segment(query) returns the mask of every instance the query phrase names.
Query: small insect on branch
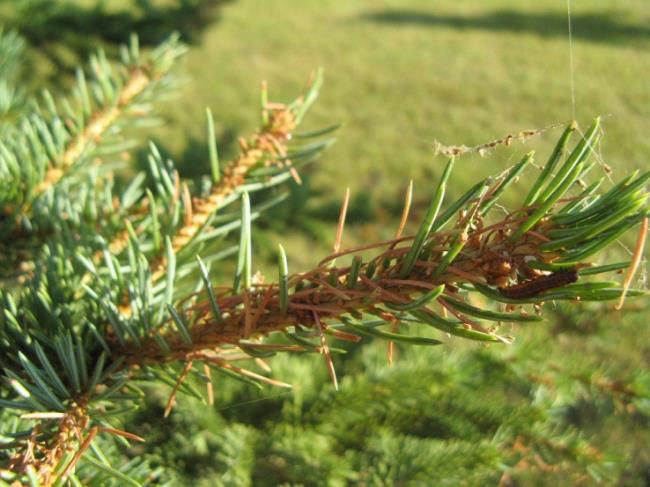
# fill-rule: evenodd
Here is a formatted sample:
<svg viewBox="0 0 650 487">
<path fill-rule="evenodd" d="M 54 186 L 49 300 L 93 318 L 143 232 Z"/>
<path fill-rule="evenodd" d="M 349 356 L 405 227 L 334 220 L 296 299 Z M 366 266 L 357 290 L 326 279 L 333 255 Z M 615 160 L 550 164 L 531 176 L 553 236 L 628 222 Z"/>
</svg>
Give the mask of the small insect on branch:
<svg viewBox="0 0 650 487">
<path fill-rule="evenodd" d="M 578 273 L 576 269 L 568 269 L 559 271 L 546 275 L 541 276 L 518 284 L 513 286 L 499 288 L 499 292 L 504 296 L 513 299 L 530 298 L 538 295 L 546 291 L 564 286 L 578 281 Z"/>
</svg>

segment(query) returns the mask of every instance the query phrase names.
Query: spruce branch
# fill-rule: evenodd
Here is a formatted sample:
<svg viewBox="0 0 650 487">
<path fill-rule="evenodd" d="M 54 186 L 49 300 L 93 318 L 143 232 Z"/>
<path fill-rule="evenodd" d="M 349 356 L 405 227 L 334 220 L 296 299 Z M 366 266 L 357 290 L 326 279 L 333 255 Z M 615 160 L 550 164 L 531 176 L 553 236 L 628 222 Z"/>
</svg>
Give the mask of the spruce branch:
<svg viewBox="0 0 650 487">
<path fill-rule="evenodd" d="M 64 413 L 39 413 L 23 415 L 25 419 L 31 420 L 54 421 L 58 422 L 56 435 L 47 442 L 43 442 L 40 438 L 40 429 L 37 425 L 32 431 L 27 441 L 27 446 L 23 454 L 14 456 L 8 464 L 8 470 L 19 472 L 31 469 L 41 485 L 51 485 L 58 477 L 54 469 L 67 454 L 75 455 L 75 450 L 84 444 L 89 421 L 86 409 L 82 404 L 72 406 Z M 67 475 L 60 476 L 65 479 Z"/>
<path fill-rule="evenodd" d="M 541 318 L 522 309 L 522 305 L 564 300 L 596 301 L 618 299 L 623 290 L 616 282 L 587 280 L 582 271 L 592 274 L 595 270 L 587 260 L 576 261 L 571 256 L 597 247 L 623 227 L 594 218 L 599 227 L 592 238 L 580 239 L 556 252 L 543 249 L 552 241 L 548 234 L 566 227 L 553 224 L 552 219 L 562 208 L 558 207 L 536 228 L 513 242 L 512 237 L 535 211 L 534 207 L 521 208 L 495 223 L 486 224 L 476 211 L 487 198 L 472 200 L 453 230 L 429 233 L 421 246 L 426 258 L 419 257 L 408 274 L 402 275 L 401 270 L 418 241 L 410 236 L 339 252 L 323 260 L 316 269 L 288 277 L 286 285 L 255 285 L 232 296 L 230 290 L 222 290 L 216 301 L 199 301 L 176 315 L 183 321 L 188 334 L 182 339 L 170 329 L 160 333 L 173 353 L 166 353 L 152 338 L 121 348 L 119 353 L 130 364 L 145 365 L 188 358 L 204 350 L 214 350 L 225 345 L 237 345 L 256 336 L 287 330 L 292 327 L 314 329 L 317 325 L 313 314 L 348 333 L 378 331 L 375 326 L 386 321 L 423 322 L 446 333 L 476 340 L 507 343 L 511 339 L 497 334 L 495 326 L 484 322 L 533 322 Z M 637 196 L 639 204 L 629 208 L 622 226 L 629 228 L 643 221 L 648 210 L 647 195 L 644 191 Z M 332 267 L 328 265 L 332 260 L 378 248 L 381 253 L 358 265 Z M 471 296 L 480 295 L 508 304 L 504 312 L 471 305 Z M 603 196 L 611 205 L 603 206 L 601 216 L 609 214 L 618 203 L 610 193 Z M 364 314 L 380 317 L 368 326 L 358 323 L 356 318 Z M 485 195 L 493 194 L 499 186 L 498 182 L 489 186 Z M 642 290 L 630 290 L 628 296 L 644 295 Z M 444 307 L 455 319 L 444 318 L 441 314 Z M 441 308 L 437 312 L 432 308 L 433 302 Z M 423 292 L 425 299 L 413 298 Z M 562 262 L 568 259 L 571 263 L 568 267 Z M 563 204 L 574 201 L 570 196 Z"/>
<path fill-rule="evenodd" d="M 23 73 L 21 60 L 24 52 L 25 44 L 24 40 L 14 31 L 6 31 L 0 25 L 0 137 L 11 125 L 23 107 L 25 101 L 25 97 L 22 89 L 18 85 L 19 79 Z"/>
<path fill-rule="evenodd" d="M 20 59 L 24 52 L 25 42 L 16 31 L 6 31 L 4 27 L 0 27 L 0 79 L 14 81 L 20 68 Z"/>
<path fill-rule="evenodd" d="M 277 186 L 291 177 L 299 181 L 297 168 L 315 157 L 331 143 L 333 139 L 321 139 L 337 128 L 333 127 L 310 134 L 293 134 L 310 106 L 315 100 L 321 85 L 322 74 L 319 70 L 311 81 L 305 93 L 290 104 L 268 102 L 267 95 L 263 95 L 262 115 L 263 125 L 248 138 L 240 138 L 240 154 L 222 169 L 220 167 L 211 112 L 207 110 L 208 146 L 212 185 L 207 194 L 192 196 L 189 186 L 184 182 L 170 160 L 165 161 L 156 147 L 152 143 L 149 157 L 150 171 L 155 182 L 156 194 L 149 192 L 136 208 L 128 214 L 124 228 L 99 250 L 95 252 L 88 273 L 82 281 L 82 285 L 91 285 L 92 277 L 96 272 L 92 267 L 102 267 L 107 253 L 119 257 L 130 244 L 140 248 L 149 247 L 146 257 L 153 284 L 163 281 L 168 274 L 177 270 L 169 267 L 170 258 L 180 267 L 195 267 L 193 254 L 210 240 L 223 235 L 240 224 L 238 220 L 227 215 L 217 215 L 217 211 L 233 203 L 242 192 L 254 192 Z M 255 218 L 265 209 L 281 201 L 283 196 L 258 203 L 250 217 Z M 127 316 L 134 313 L 128 292 L 124 292 L 122 302 L 118 307 L 121 313 Z M 320 137 L 320 140 L 305 144 L 299 141 Z"/>
<path fill-rule="evenodd" d="M 84 174 L 79 170 L 100 155 L 124 150 L 130 147 L 117 137 L 127 123 L 135 124 L 142 123 L 151 110 L 150 101 L 159 88 L 169 84 L 168 72 L 176 60 L 185 51 L 175 36 L 147 55 L 141 56 L 134 36 L 130 48 L 122 50 L 123 65 L 111 65 L 101 50 L 90 62 L 92 78 L 88 82 L 83 71 L 79 70 L 73 95 L 55 103 L 52 95 L 46 91 L 44 97 L 44 107 L 24 117 L 17 130 L 5 135 L 0 142 L 0 176 L 5 187 L 13 189 L 0 195 L 0 207 L 2 211 L 2 223 L 23 229 L 37 227 L 39 222 L 30 221 L 35 204 L 62 181 L 64 177 L 79 178 Z"/>
<path fill-rule="evenodd" d="M 319 320 L 340 321 L 332 329 L 342 328 L 349 333 L 359 329 L 349 325 L 351 317 L 369 314 L 393 321 L 422 321 L 447 333 L 482 341 L 507 342 L 507 337 L 500 336 L 478 321 L 537 321 L 536 315 L 512 312 L 524 303 L 535 304 L 551 300 L 611 300 L 621 296 L 623 290 L 613 282 L 585 282 L 585 276 L 599 273 L 585 260 L 633 226 L 644 220 L 648 210 L 647 194 L 643 188 L 650 173 L 626 180 L 594 201 L 591 197 L 566 195 L 581 174 L 588 147 L 595 131 L 593 127 L 568 157 L 556 175 L 549 176 L 548 188 L 555 188 L 538 204 L 517 209 L 495 223 L 487 224 L 481 210 L 493 204 L 496 198 L 522 169 L 523 164 L 518 164 L 496 180 L 488 179 L 470 190 L 464 207 L 451 206 L 459 215 L 453 230 L 431 232 L 430 227 L 440 228 L 451 220 L 453 213 L 425 219 L 417 236 L 405 237 L 333 254 L 311 271 L 287 277 L 284 258 L 280 259 L 281 284 L 277 285 L 254 285 L 237 294 L 226 288 L 217 297 L 211 288 L 208 300 L 174 311 L 174 323 L 184 332 L 178 335 L 170 327 L 148 332 L 157 336 L 153 339 L 136 332 L 142 339 L 136 344 L 123 345 L 113 341 L 128 364 L 144 365 L 186 359 L 204 350 L 212 350 L 223 345 L 237 345 L 253 336 L 264 335 L 292 327 L 313 328 L 316 324 L 315 312 Z M 384 250 L 364 263 L 357 257 L 352 266 L 332 267 L 330 262 L 345 255 L 356 254 L 372 249 Z M 476 293 L 510 305 L 504 313 L 471 305 L 469 298 Z M 457 319 L 447 319 L 425 305 L 428 300 L 434 301 Z M 437 210 L 444 185 L 440 185 L 430 207 Z M 427 299 L 412 299 L 412 295 L 423 290 Z M 415 253 L 418 257 L 410 267 L 405 265 Z M 643 291 L 631 290 L 631 296 L 642 295 Z M 440 287 L 444 285 L 444 295 L 436 292 Z"/>
<path fill-rule="evenodd" d="M 289 105 L 268 102 L 266 83 L 262 86 L 262 125 L 249 139 L 239 138 L 240 154 L 220 171 L 211 112 L 208 110 L 208 137 L 213 185 L 208 196 L 191 198 L 185 185 L 183 192 L 183 222 L 171 237 L 171 247 L 174 253 L 180 252 L 205 226 L 217 210 L 223 207 L 228 198 L 241 191 L 253 168 L 266 168 L 276 173 L 286 168 L 294 179 L 299 182 L 299 176 L 292 164 L 292 159 L 299 159 L 307 155 L 312 156 L 325 147 L 325 143 L 310 149 L 308 154 L 290 154 L 289 143 L 298 124 L 317 95 L 321 84 L 322 73 L 319 71 L 313 80 L 305 95 Z M 166 257 L 160 256 L 153 261 L 151 268 L 154 282 L 163 276 L 166 270 Z"/>
<path fill-rule="evenodd" d="M 200 282 L 206 288 L 197 292 L 178 292 L 172 233 L 164 235 L 168 262 L 164 283 L 154 284 L 149 260 L 134 231 L 128 240 L 128 267 L 107 254 L 105 272 L 97 277 L 100 286 L 86 289 L 93 305 L 84 309 L 84 320 L 73 320 L 65 306 L 55 309 L 53 303 L 65 303 L 69 295 L 52 299 L 59 283 L 46 278 L 20 296 L 20 308 L 11 295 L 3 293 L 2 333 L 11 339 L 0 342 L 4 354 L 0 359 L 8 385 L 0 399 L 2 406 L 33 414 L 57 413 L 66 417 L 82 402 L 87 420 L 72 447 L 58 447 L 64 425 L 49 425 L 43 416 L 37 423 L 40 447 L 35 456 L 28 438 L 19 439 L 14 449 L 18 474 L 61 472 L 72 475 L 77 463 L 84 461 L 84 451 L 96 436 L 116 435 L 119 429 L 102 425 L 111 412 L 138 401 L 143 393 L 137 382 L 164 382 L 172 388 L 167 410 L 171 410 L 178 392 L 197 395 L 191 377 L 202 379 L 205 367 L 248 383 L 286 384 L 234 363 L 250 359 L 259 365 L 264 357 L 283 352 L 314 352 L 323 354 L 334 379 L 331 355 L 337 352 L 327 338 L 357 341 L 368 336 L 411 345 L 440 345 L 440 336 L 404 334 L 405 324 L 422 323 L 444 334 L 489 343 L 509 343 L 512 338 L 498 333 L 501 322 L 540 322 L 543 303 L 551 301 L 605 301 L 642 296 L 646 292 L 606 280 L 593 277 L 627 267 L 631 263 L 594 265 L 593 257 L 640 223 L 644 230 L 649 213 L 647 185 L 650 173 L 632 175 L 604 192 L 576 189 L 578 180 L 584 177 L 593 142 L 598 136 L 598 120 L 565 158 L 548 160 L 556 168 L 535 184 L 524 200 L 535 202 L 495 216 L 496 201 L 529 164 L 531 153 L 503 174 L 478 183 L 443 210 L 445 184 L 453 164 L 449 162 L 416 235 L 402 236 L 402 222 L 396 238 L 333 253 L 310 271 L 289 275 L 290 258 L 280 251 L 277 283 L 267 284 L 250 278 L 250 209 L 244 205 L 240 254 L 242 278 L 238 285 L 213 287 L 207 266 L 199 260 Z M 128 278 L 133 313 L 121 313 L 119 307 Z M 643 252 L 641 238 L 634 260 Z M 69 322 L 75 323 L 75 335 L 70 334 Z M 178 191 L 177 208 L 184 203 Z M 64 450 L 72 455 L 50 454 Z M 173 183 L 165 190 L 173 194 Z"/>
<path fill-rule="evenodd" d="M 157 327 L 163 315 L 152 316 L 151 299 L 123 302 L 126 288 L 130 297 L 143 288 L 134 289 L 131 275 L 135 273 L 142 284 L 147 279 L 147 290 L 160 277 L 166 277 L 167 286 L 150 297 L 172 303 L 177 256 L 192 239 L 187 237 L 188 232 L 205 233 L 216 210 L 234 201 L 241 191 L 255 191 L 275 186 L 294 174 L 297 166 L 306 162 L 329 144 L 330 140 L 288 146 L 294 129 L 316 97 L 322 79 L 319 72 L 305 95 L 289 105 L 267 102 L 262 106 L 265 124 L 248 140 L 241 143 L 241 154 L 215 178 L 216 145 L 209 153 L 215 184 L 207 197 L 190 198 L 188 186 L 182 183 L 170 160 L 165 162 L 155 147 L 151 147 L 150 163 L 157 192 L 155 197 L 150 190 L 140 208 L 124 204 L 119 209 L 133 207 L 126 213 L 126 231 L 108 243 L 91 260 L 78 256 L 70 275 L 60 277 L 66 293 L 80 302 L 87 322 L 81 326 L 80 334 L 105 350 L 99 357 L 84 350 L 85 339 L 73 340 L 58 316 L 45 334 L 37 339 L 36 348 L 42 352 L 32 359 L 20 354 L 20 364 L 31 372 L 30 378 L 36 380 L 38 391 L 22 385 L 22 379 L 12 371 L 7 371 L 17 387 L 31 398 L 31 404 L 39 408 L 54 408 L 56 412 L 43 412 L 22 418 L 34 421 L 54 414 L 63 418 L 70 418 L 80 402 L 86 404 L 91 390 L 94 404 L 101 403 L 103 394 L 113 397 L 124 381 L 115 377 L 121 373 L 120 359 L 107 363 L 106 353 L 112 354 L 103 335 L 107 327 L 119 333 L 124 330 L 132 340 L 139 340 L 126 323 L 133 312 L 131 307 L 135 302 L 138 313 L 132 318 Z M 116 434 L 116 429 L 103 426 L 97 422 L 97 413 L 77 429 L 76 442 L 68 438 L 63 420 L 57 429 L 50 424 L 42 434 L 37 455 L 33 457 L 34 446 L 30 444 L 10 462 L 25 473 L 35 472 L 37 477 L 48 484 L 52 472 L 69 474 L 98 433 Z M 32 300 L 39 301 L 38 281 L 51 293 L 54 282 L 44 278 L 48 273 L 38 272 L 30 283 L 30 290 L 22 295 L 23 305 Z M 76 252 L 73 248 L 45 252 L 45 263 L 57 267 L 64 256 Z M 250 371 L 224 363 L 223 368 L 235 375 L 241 374 L 276 385 L 280 383 Z M 121 201 L 135 201 L 139 192 L 140 177 L 122 194 Z M 65 317 L 70 302 L 66 296 L 63 301 L 50 304 L 51 312 Z M 299 141 L 321 136 L 333 132 L 335 126 L 314 133 L 295 135 Z M 57 390 L 53 394 L 42 378 L 38 363 L 44 368 L 47 379 L 57 381 Z M 123 274 L 125 266 L 116 258 L 125 247 L 129 250 L 127 274 Z M 23 327 L 21 314 L 10 305 L 12 324 Z M 85 272 L 76 286 L 74 275 L 78 263 Z M 156 240 L 165 242 L 166 253 L 163 261 L 156 250 L 163 248 Z M 66 377 L 59 380 L 54 369 L 62 364 Z M 55 345 L 56 357 L 47 357 L 52 341 Z M 173 389 L 188 392 L 181 379 Z M 256 214 L 278 198 L 255 208 Z M 86 370 L 88 361 L 95 363 L 93 371 Z M 108 392 L 97 394 L 96 387 L 107 388 Z M 153 252 L 142 253 L 153 241 Z M 4 364 L 13 369 L 16 365 L 10 360 Z M 118 279 L 117 291 L 111 279 Z M 63 452 L 73 453 L 72 458 L 66 457 Z M 209 134 L 214 143 L 214 128 Z M 88 285 L 98 288 L 97 295 Z M 172 405 L 175 393 L 169 398 Z M 182 321 L 178 329 L 183 332 Z"/>
</svg>

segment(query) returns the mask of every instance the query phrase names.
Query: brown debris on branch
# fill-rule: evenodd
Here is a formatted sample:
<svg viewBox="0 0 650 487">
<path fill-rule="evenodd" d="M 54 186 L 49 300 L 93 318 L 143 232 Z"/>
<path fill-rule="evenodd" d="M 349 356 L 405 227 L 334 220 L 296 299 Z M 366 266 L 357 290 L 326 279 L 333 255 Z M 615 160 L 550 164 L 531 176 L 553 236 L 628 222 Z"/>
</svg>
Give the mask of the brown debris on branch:
<svg viewBox="0 0 650 487">
<path fill-rule="evenodd" d="M 43 485 L 49 485 L 60 476 L 54 471 L 65 456 L 75 450 L 76 446 L 81 446 L 86 437 L 90 420 L 83 401 L 77 404 L 73 404 L 65 413 L 56 413 L 51 417 L 45 417 L 41 414 L 29 415 L 26 419 L 45 421 L 59 420 L 56 434 L 44 443 L 39 438 L 41 431 L 40 423 L 36 425 L 27 441 L 27 446 L 22 449 L 21 453 L 12 459 L 8 466 L 9 471 L 25 472 L 31 469 Z"/>
<path fill-rule="evenodd" d="M 295 118 L 291 110 L 285 105 L 274 103 L 264 109 L 268 111 L 268 123 L 252 135 L 248 140 L 240 138 L 239 142 L 240 150 L 240 155 L 225 167 L 220 180 L 212 189 L 209 195 L 204 198 L 192 198 L 190 206 L 184 206 L 187 217 L 184 225 L 177 231 L 172 240 L 172 249 L 177 252 L 193 239 L 220 205 L 244 183 L 246 175 L 252 168 L 262 164 L 268 166 L 276 164 L 290 165 L 290 161 L 285 159 L 288 152 L 288 145 L 292 133 L 296 126 Z M 154 282 L 165 274 L 167 264 L 164 255 L 152 261 L 151 269 Z"/>
<path fill-rule="evenodd" d="M 474 146 L 458 145 L 445 145 L 438 141 L 434 141 L 434 153 L 443 155 L 449 157 L 456 157 L 470 153 L 477 153 L 481 156 L 484 156 L 491 151 L 501 146 L 509 147 L 513 142 L 517 141 L 522 143 L 526 142 L 529 138 L 540 135 L 548 130 L 555 128 L 564 124 L 556 123 L 540 129 L 533 129 L 523 130 L 515 134 L 510 134 L 492 141 Z"/>
<path fill-rule="evenodd" d="M 298 124 L 295 107 L 275 102 L 266 102 L 262 109 L 264 124 L 248 138 L 239 137 L 240 154 L 225 166 L 218 181 L 213 186 L 209 194 L 204 197 L 191 197 L 186 184 L 181 185 L 178 173 L 174 173 L 175 201 L 182 201 L 183 213 L 183 225 L 175 231 L 171 242 L 173 251 L 177 253 L 187 245 L 198 234 L 218 208 L 245 183 L 246 176 L 254 168 L 261 166 L 271 166 L 288 167 L 294 180 L 300 183 L 300 178 L 295 168 L 291 167 L 292 161 L 288 158 L 289 146 L 294 131 Z M 108 245 L 109 251 L 114 255 L 118 255 L 128 246 L 129 232 L 125 229 L 114 237 Z M 153 258 L 150 265 L 153 282 L 157 281 L 166 274 L 167 266 L 166 256 L 161 254 Z M 103 258 L 103 251 L 97 251 L 94 256 L 94 261 L 97 265 Z M 143 200 L 141 207 L 137 212 L 146 215 L 147 200 Z M 120 309 L 126 315 L 130 314 L 130 306 L 125 303 Z M 302 104 L 302 97 L 297 103 Z"/>
<path fill-rule="evenodd" d="M 78 463 L 97 435 L 103 433 L 124 438 L 128 440 L 142 442 L 146 441 L 141 437 L 129 432 L 106 426 L 91 426 L 92 422 L 87 405 L 87 397 L 78 399 L 65 413 L 38 413 L 23 415 L 24 419 L 43 421 L 59 420 L 55 435 L 46 440 L 39 438 L 42 432 L 40 424 L 33 428 L 25 448 L 9 462 L 8 469 L 15 472 L 24 472 L 31 471 L 35 477 L 39 479 L 40 485 L 49 486 L 60 480 L 64 480 L 76 467 Z M 64 460 L 66 464 L 62 471 L 60 469 Z M 70 460 L 65 459 L 71 455 Z"/>
<path fill-rule="evenodd" d="M 507 240 L 521 220 L 516 213 L 493 225 L 485 225 L 480 217 L 476 216 L 464 247 L 455 260 L 437 277 L 432 277 L 442 257 L 459 233 L 460 229 L 436 232 L 427 239 L 424 251 L 428 256 L 417 261 L 411 274 L 405 278 L 398 277 L 402 262 L 410 249 L 413 237 L 409 236 L 335 253 L 323 260 L 316 269 L 289 277 L 289 286 L 295 289 L 289 296 L 287 315 L 281 312 L 279 287 L 275 285 L 257 285 L 235 296 L 223 291 L 217 300 L 223 319 L 215 321 L 209 301 L 201 301 L 188 307 L 185 312 L 191 319 L 190 335 L 191 343 L 185 342 L 170 329 L 162 333 L 173 353 L 164 353 L 153 339 L 146 339 L 141 346 L 117 347 L 116 353 L 125 356 L 129 365 L 142 365 L 182 360 L 202 350 L 218 350 L 226 346 L 237 345 L 251 337 L 267 335 L 294 326 L 312 329 L 318 334 L 318 322 L 326 330 L 328 322 L 339 321 L 346 316 L 358 316 L 363 313 L 399 320 L 393 311 L 385 309 L 386 305 L 403 305 L 411 302 L 414 295 L 445 285 L 444 293 L 438 300 L 439 306 L 449 308 L 442 299 L 446 297 L 464 301 L 460 286 L 467 283 L 506 285 L 519 274 L 535 276 L 543 273 L 526 265 L 531 257 L 545 262 L 554 256 L 539 250 L 538 245 L 544 241 L 535 235 L 528 235 L 513 244 Z M 368 250 L 379 247 L 382 252 L 361 264 L 354 282 L 351 266 L 333 267 L 329 265 L 334 259 Z M 485 340 L 502 341 L 501 337 L 480 329 L 472 319 L 461 312 L 453 311 L 465 329 L 485 334 Z"/>
</svg>

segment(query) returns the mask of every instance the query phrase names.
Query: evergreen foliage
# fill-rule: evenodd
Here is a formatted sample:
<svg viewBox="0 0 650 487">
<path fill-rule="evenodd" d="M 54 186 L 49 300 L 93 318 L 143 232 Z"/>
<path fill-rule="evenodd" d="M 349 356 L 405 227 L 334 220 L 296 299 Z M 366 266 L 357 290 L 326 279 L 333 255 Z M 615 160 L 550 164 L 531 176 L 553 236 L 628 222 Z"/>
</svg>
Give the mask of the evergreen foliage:
<svg viewBox="0 0 650 487">
<path fill-rule="evenodd" d="M 646 186 L 650 173 L 633 174 L 603 192 L 583 182 L 594 167 L 591 151 L 601 132 L 598 118 L 571 149 L 568 144 L 578 125 L 571 123 L 519 209 L 503 212 L 497 199 L 534 159 L 530 153 L 506 172 L 478 183 L 456 202 L 445 202 L 446 185 L 455 160 L 447 162 L 416 235 L 402 236 L 412 193 L 407 194 L 403 221 L 394 240 L 341 251 L 346 203 L 343 207 L 333 254 L 307 272 L 290 274 L 291 257 L 280 248 L 277 285 L 253 273 L 254 220 L 285 197 L 280 187 L 330 144 L 337 125 L 308 133 L 297 131 L 322 86 L 321 72 L 314 74 L 304 94 L 289 104 L 270 102 L 265 84 L 261 86 L 259 130 L 239 141 L 240 154 L 227 164 L 220 161 L 212 113 L 207 110 L 206 178 L 184 182 L 172 163 L 151 143 L 146 174 L 131 174 L 117 163 L 136 146 L 136 131 L 155 122 L 154 103 L 170 90 L 170 70 L 185 48 L 174 38 L 143 54 L 135 37 L 114 65 L 101 52 L 91 58 L 89 74 L 80 70 L 71 96 L 60 99 L 48 93 L 25 109 L 21 119 L 0 131 L 0 223 L 2 279 L 0 328 L 2 479 L 35 485 L 164 483 L 195 474 L 202 464 L 158 452 L 144 455 L 132 428 L 153 384 L 172 388 L 161 412 L 168 417 L 180 393 L 213 403 L 213 384 L 223 394 L 228 377 L 250 387 L 291 385 L 269 375 L 265 359 L 275 355 L 305 375 L 314 374 L 313 366 L 292 355 L 315 352 L 323 356 L 335 389 L 339 380 L 331 356 L 357 350 L 352 344 L 370 338 L 387 340 L 391 359 L 396 346 L 440 346 L 448 335 L 486 343 L 509 344 L 512 338 L 502 332 L 502 322 L 529 323 L 541 321 L 544 301 L 595 302 L 642 296 L 644 291 L 599 276 L 625 267 L 632 276 L 643 250 L 640 242 L 631 263 L 595 266 L 595 256 L 636 225 L 647 231 L 648 207 Z M 192 459 L 214 446 L 221 452 L 219 470 L 222 483 L 264 482 L 270 475 L 288 483 L 321 476 L 333 484 L 354 481 L 370 484 L 426 481 L 480 483 L 495 482 L 528 465 L 554 472 L 568 462 L 597 479 L 607 474 L 606 461 L 561 421 L 551 419 L 543 398 L 531 405 L 528 397 L 538 388 L 513 365 L 477 351 L 455 366 L 442 362 L 415 377 L 408 365 L 353 383 L 350 390 L 294 394 L 294 404 L 276 402 L 294 422 L 272 425 L 269 437 L 237 422 L 224 422 L 217 432 L 175 437 L 176 450 L 192 452 Z M 215 283 L 209 267 L 231 256 L 236 266 L 232 283 Z M 171 428 L 152 432 L 149 441 L 186 428 L 175 415 Z M 0 48 L 16 53 L 20 42 L 10 35 Z M 500 397 L 487 375 L 507 385 L 508 394 Z M 383 382 L 397 392 L 379 402 Z M 236 229 L 240 236 L 234 245 L 224 238 Z M 129 183 L 119 183 L 118 175 L 130 175 Z M 437 403 L 435 412 L 417 405 Z M 497 398 L 486 404 L 480 397 L 490 394 Z M 308 415 L 299 401 L 310 401 Z M 10 82 L 11 68 L 0 72 Z M 425 429 L 431 438 L 416 437 Z"/>
<path fill-rule="evenodd" d="M 0 26 L 0 132 L 4 130 L 7 125 L 13 121 L 13 117 L 20 111 L 24 100 L 23 96 L 17 82 L 21 74 L 20 59 L 24 52 L 24 40 L 15 32 L 6 30 Z"/>
</svg>

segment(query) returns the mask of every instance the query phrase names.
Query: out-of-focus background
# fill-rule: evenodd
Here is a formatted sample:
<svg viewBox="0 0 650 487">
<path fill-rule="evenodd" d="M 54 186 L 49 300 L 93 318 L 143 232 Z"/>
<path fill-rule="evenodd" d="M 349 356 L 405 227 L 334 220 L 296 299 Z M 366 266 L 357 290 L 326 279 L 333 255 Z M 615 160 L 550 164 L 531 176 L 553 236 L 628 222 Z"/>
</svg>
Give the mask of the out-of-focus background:
<svg viewBox="0 0 650 487">
<path fill-rule="evenodd" d="M 162 126 L 148 133 L 188 176 L 208 172 L 203 110 L 209 105 L 215 115 L 223 160 L 237 153 L 237 136 L 251 133 L 259 122 L 259 81 L 267 80 L 272 101 L 289 101 L 303 88 L 313 69 L 324 67 L 325 85 L 305 124 L 310 128 L 342 122 L 337 141 L 315 164 L 302 171 L 303 185 L 292 185 L 290 198 L 255 226 L 255 259 L 260 269 L 272 273 L 269 263 L 279 242 L 289 250 L 291 270 L 307 269 L 330 251 L 340 202 L 347 185 L 353 193 L 343 246 L 391 237 L 395 230 L 408 180 L 415 180 L 414 222 L 428 200 L 445 159 L 434 156 L 433 143 L 476 145 L 527 129 L 540 129 L 567 122 L 574 116 L 584 128 L 594 116 L 602 115 L 605 135 L 599 148 L 599 161 L 612 169 L 614 179 L 634 169 L 650 169 L 650 4 L 645 0 L 618 2 L 571 1 L 573 72 L 571 68 L 566 0 L 368 1 L 301 0 L 67 1 L 0 1 L 0 24 L 24 37 L 27 47 L 23 70 L 25 94 L 47 85 L 56 93 L 70 85 L 76 67 L 100 46 L 113 56 L 134 31 L 144 47 L 154 45 L 176 30 L 191 47 L 177 70 L 184 82 L 161 110 Z M 145 447 L 129 454 L 151 454 L 176 471 L 179 483 L 214 485 L 299 485 L 405 485 L 432 482 L 442 485 L 590 485 L 599 479 L 606 485 L 646 485 L 650 478 L 650 382 L 646 300 L 619 314 L 601 306 L 550 308 L 547 323 L 513 327 L 514 346 L 486 348 L 453 340 L 437 349 L 400 349 L 397 365 L 387 369 L 383 342 L 354 348 L 336 362 L 343 390 L 334 394 L 320 357 L 281 357 L 272 361 L 275 377 L 295 384 L 293 391 L 255 390 L 227 381 L 219 385 L 214 410 L 183 397 L 169 421 L 160 417 L 168 390 L 155 391 L 130 428 L 151 439 Z M 471 153 L 458 160 L 450 185 L 450 200 L 483 176 L 499 172 L 533 148 L 541 165 L 562 129 L 558 127 L 485 156 Z M 544 458 L 544 439 L 553 428 L 563 431 L 562 445 L 547 445 L 549 458 Z M 517 204 L 517 191 L 532 180 L 530 173 L 511 190 L 506 201 Z M 583 448 L 585 461 L 577 461 L 571 448 Z M 565 445 L 567 460 L 552 460 Z"/>
</svg>

